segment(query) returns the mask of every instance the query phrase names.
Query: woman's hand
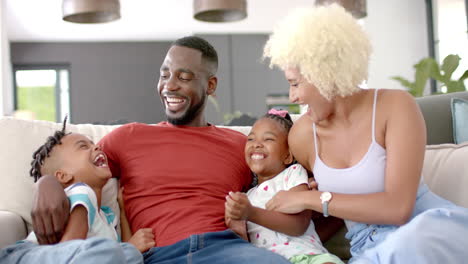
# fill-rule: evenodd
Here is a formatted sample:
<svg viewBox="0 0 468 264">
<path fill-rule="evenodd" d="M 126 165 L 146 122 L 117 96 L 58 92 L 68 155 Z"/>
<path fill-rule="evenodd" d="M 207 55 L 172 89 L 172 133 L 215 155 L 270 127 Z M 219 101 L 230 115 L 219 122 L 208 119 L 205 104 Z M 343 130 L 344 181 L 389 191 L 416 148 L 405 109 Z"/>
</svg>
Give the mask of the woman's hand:
<svg viewBox="0 0 468 264">
<path fill-rule="evenodd" d="M 266 209 L 269 210 L 276 211 L 289 214 L 294 214 L 299 213 L 309 208 L 305 207 L 304 199 L 301 194 L 306 193 L 303 191 L 299 192 L 285 191 L 279 191 L 271 200 L 266 203 Z"/>
<path fill-rule="evenodd" d="M 230 218 L 234 220 L 248 220 L 249 215 L 252 210 L 252 206 L 246 194 L 244 193 L 238 192 L 232 193 L 234 192 L 228 192 L 230 193 L 226 196 L 225 209 L 225 214 L 226 218 Z"/>
<path fill-rule="evenodd" d="M 35 185 L 33 202 L 31 214 L 33 225 L 33 229 L 40 244 L 54 244 L 60 241 L 64 232 L 70 213 L 70 207 L 68 199 L 61 185 L 54 176 L 43 175 Z"/>
<path fill-rule="evenodd" d="M 154 234 L 151 228 L 143 228 L 139 230 L 129 239 L 128 243 L 130 243 L 136 247 L 142 253 L 155 246 Z"/>
</svg>

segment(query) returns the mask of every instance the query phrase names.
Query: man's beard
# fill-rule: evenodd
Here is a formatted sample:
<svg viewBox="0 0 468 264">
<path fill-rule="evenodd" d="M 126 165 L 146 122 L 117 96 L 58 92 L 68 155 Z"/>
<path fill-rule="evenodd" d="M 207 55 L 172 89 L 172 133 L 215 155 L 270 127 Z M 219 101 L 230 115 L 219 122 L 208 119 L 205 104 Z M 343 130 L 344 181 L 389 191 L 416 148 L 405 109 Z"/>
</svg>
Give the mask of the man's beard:
<svg viewBox="0 0 468 264">
<path fill-rule="evenodd" d="M 176 118 L 171 118 L 173 117 L 167 116 L 167 118 L 168 122 L 174 125 L 185 125 L 193 121 L 202 110 L 204 106 L 206 97 L 206 94 L 203 93 L 202 97 L 199 102 L 195 105 L 190 107 L 185 113 L 185 114 L 180 117 Z"/>
</svg>

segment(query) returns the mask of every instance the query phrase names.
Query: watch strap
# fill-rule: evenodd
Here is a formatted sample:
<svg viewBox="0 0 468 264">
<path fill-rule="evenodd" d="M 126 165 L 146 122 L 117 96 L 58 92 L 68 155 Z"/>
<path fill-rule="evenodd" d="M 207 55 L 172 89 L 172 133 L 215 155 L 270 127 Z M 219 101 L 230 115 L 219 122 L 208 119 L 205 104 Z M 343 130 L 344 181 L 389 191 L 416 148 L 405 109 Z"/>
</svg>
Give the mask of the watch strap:
<svg viewBox="0 0 468 264">
<path fill-rule="evenodd" d="M 328 217 L 329 216 L 328 211 L 328 206 L 329 202 L 328 201 L 324 201 L 322 204 L 323 214 L 324 217 Z"/>
</svg>

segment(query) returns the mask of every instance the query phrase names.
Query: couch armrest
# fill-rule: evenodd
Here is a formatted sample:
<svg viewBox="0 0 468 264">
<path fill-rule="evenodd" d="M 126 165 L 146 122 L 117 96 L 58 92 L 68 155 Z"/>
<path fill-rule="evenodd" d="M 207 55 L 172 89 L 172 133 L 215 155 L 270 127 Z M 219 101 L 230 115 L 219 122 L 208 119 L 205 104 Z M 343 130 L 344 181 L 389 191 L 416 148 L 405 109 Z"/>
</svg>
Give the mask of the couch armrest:
<svg viewBox="0 0 468 264">
<path fill-rule="evenodd" d="M 17 241 L 25 238 L 27 234 L 27 230 L 26 225 L 23 219 L 18 215 L 14 213 L 8 211 L 4 211 L 0 210 L 0 248 L 13 244 Z"/>
</svg>

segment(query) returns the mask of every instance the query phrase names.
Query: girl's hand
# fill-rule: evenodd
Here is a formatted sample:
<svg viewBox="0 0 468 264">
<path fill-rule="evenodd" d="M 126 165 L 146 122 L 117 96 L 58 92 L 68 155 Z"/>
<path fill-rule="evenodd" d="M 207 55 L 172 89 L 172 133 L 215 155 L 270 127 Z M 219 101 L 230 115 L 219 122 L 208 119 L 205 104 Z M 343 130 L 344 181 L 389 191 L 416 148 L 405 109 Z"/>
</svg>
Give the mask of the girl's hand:
<svg viewBox="0 0 468 264">
<path fill-rule="evenodd" d="M 314 177 L 310 177 L 308 180 L 309 188 L 311 190 L 318 190 L 318 184 L 315 180 Z"/>
<path fill-rule="evenodd" d="M 153 232 L 151 228 L 144 228 L 140 229 L 132 236 L 128 242 L 135 246 L 142 253 L 155 246 L 154 236 Z"/>
<path fill-rule="evenodd" d="M 244 220 L 234 220 L 226 216 L 225 217 L 225 222 L 227 227 L 233 231 L 244 240 L 249 241 L 247 233 L 246 221 Z"/>
<path fill-rule="evenodd" d="M 225 217 L 230 218 L 234 220 L 248 220 L 249 215 L 252 210 L 252 206 L 246 194 L 239 192 L 232 193 L 234 192 L 230 192 L 226 197 L 225 208 Z"/>
<path fill-rule="evenodd" d="M 301 193 L 305 193 L 303 191 L 299 192 L 285 191 L 279 191 L 271 200 L 267 202 L 266 207 L 267 210 L 271 210 L 289 214 L 294 214 L 299 213 L 306 210 L 304 200 L 301 195 Z"/>
</svg>

